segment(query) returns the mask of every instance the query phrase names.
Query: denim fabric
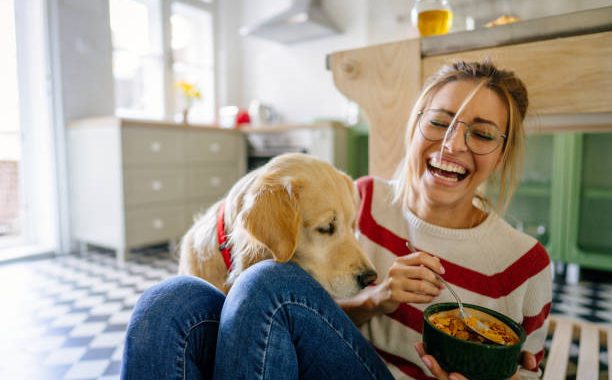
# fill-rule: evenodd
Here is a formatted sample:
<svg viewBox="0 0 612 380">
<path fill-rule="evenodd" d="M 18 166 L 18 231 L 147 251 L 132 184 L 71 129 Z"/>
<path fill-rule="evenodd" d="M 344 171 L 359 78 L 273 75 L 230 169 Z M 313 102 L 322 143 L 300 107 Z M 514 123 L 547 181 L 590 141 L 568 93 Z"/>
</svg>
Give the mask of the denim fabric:
<svg viewBox="0 0 612 380">
<path fill-rule="evenodd" d="M 214 366 L 214 379 L 221 379 L 393 379 L 384 363 L 348 317 L 318 283 L 296 264 L 279 264 L 268 260 L 253 266 L 240 275 L 224 302 L 224 295 L 204 281 L 193 277 L 181 276 L 167 280 L 145 292 L 135 307 L 128 329 L 122 367 L 122 379 L 211 379 Z"/>
<path fill-rule="evenodd" d="M 120 378 L 129 380 L 148 379 L 211 379 L 214 366 L 215 348 L 220 315 L 225 296 L 211 285 L 199 278 L 187 276 L 177 276 L 169 279 L 147 290 L 140 298 L 135 307 L 127 330 Z"/>
<path fill-rule="evenodd" d="M 375 379 L 393 379 L 387 367 L 353 323 L 321 286 L 300 267 L 292 263 L 280 264 L 270 261 L 265 261 L 257 264 L 241 274 L 229 293 L 222 311 L 216 358 L 215 379 Z"/>
</svg>

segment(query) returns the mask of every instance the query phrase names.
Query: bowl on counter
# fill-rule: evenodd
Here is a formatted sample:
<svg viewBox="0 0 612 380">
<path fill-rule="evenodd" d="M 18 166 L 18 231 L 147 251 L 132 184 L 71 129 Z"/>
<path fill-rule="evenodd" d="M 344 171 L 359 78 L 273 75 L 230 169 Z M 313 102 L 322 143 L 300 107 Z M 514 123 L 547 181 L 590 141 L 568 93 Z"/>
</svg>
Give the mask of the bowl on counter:
<svg viewBox="0 0 612 380">
<path fill-rule="evenodd" d="M 521 357 L 521 349 L 526 337 L 525 331 L 520 325 L 510 318 L 493 310 L 472 304 L 464 304 L 464 307 L 495 317 L 505 325 L 508 330 L 508 334 L 514 336 L 514 343 L 503 345 L 497 344 L 461 331 L 457 333 L 454 325 L 452 334 L 437 327 L 432 320 L 439 322 L 441 317 L 450 319 L 459 318 L 458 307 L 457 303 L 439 303 L 428 306 L 424 312 L 423 339 L 426 351 L 437 359 L 442 368 L 449 372 L 458 372 L 470 379 L 481 380 L 509 379 L 516 371 Z"/>
</svg>

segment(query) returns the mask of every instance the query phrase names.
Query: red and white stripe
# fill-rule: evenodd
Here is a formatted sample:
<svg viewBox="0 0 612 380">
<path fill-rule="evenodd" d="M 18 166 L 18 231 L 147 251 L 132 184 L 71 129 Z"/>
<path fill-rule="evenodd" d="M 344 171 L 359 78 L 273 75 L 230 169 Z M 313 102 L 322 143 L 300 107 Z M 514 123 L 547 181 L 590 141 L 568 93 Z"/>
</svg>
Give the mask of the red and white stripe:
<svg viewBox="0 0 612 380">
<path fill-rule="evenodd" d="M 416 248 L 439 257 L 445 269 L 444 279 L 453 285 L 464 302 L 476 304 L 496 310 L 512 318 L 523 325 L 528 335 L 523 349 L 535 354 L 539 362 L 543 356 L 543 350 L 547 327 L 546 322 L 551 306 L 552 286 L 549 256 L 543 246 L 533 238 L 514 229 L 492 212 L 480 226 L 469 229 L 448 229 L 432 225 L 419 219 L 411 213 L 402 211 L 398 205 L 392 205 L 392 190 L 389 182 L 365 176 L 357 181 L 361 202 L 358 228 L 360 242 L 376 267 L 380 280 L 384 277 L 395 258 L 410 253 L 406 245 L 407 240 Z M 430 304 L 403 304 L 394 313 L 376 317 L 362 327 L 362 332 L 370 340 L 396 377 L 422 379 L 428 378 L 429 373 L 418 357 L 413 344 L 422 340 L 423 310 Z M 453 301 L 447 289 L 433 303 Z M 524 378 L 534 374 L 525 373 Z"/>
</svg>

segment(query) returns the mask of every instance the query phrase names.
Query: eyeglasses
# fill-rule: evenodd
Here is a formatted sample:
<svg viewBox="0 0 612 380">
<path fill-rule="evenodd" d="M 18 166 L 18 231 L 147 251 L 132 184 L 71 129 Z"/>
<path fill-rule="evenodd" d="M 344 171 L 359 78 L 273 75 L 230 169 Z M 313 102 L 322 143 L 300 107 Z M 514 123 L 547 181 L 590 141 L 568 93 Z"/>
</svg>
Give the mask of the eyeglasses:
<svg viewBox="0 0 612 380">
<path fill-rule="evenodd" d="M 464 136 L 466 145 L 474 154 L 483 155 L 493 152 L 507 137 L 506 135 L 501 133 L 497 126 L 491 123 L 485 122 L 477 122 L 469 124 L 461 121 L 455 121 L 455 124 L 451 127 L 453 116 L 443 111 L 435 109 L 431 109 L 419 112 L 418 126 L 420 131 L 424 138 L 430 141 L 439 141 L 443 140 L 450 126 L 452 134 L 458 123 L 466 125 L 467 129 Z"/>
</svg>

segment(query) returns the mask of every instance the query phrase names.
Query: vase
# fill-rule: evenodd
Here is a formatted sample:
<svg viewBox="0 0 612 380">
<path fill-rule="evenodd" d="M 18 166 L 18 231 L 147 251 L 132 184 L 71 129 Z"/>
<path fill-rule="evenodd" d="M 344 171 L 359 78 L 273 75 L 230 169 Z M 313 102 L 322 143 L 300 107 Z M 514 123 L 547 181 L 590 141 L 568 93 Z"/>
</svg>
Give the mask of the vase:
<svg viewBox="0 0 612 380">
<path fill-rule="evenodd" d="M 189 110 L 190 109 L 186 108 L 182 111 L 182 122 L 184 125 L 188 125 L 189 123 Z"/>
</svg>

